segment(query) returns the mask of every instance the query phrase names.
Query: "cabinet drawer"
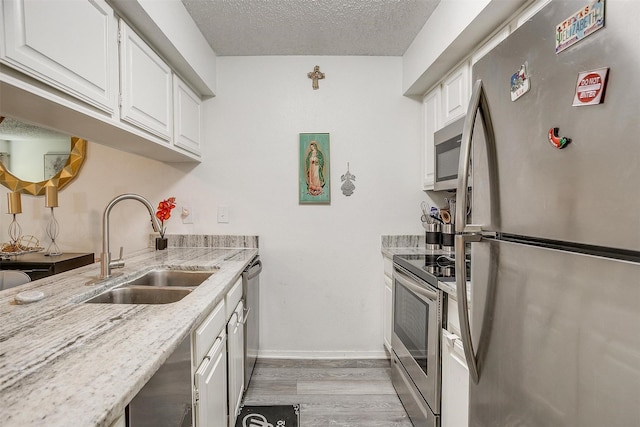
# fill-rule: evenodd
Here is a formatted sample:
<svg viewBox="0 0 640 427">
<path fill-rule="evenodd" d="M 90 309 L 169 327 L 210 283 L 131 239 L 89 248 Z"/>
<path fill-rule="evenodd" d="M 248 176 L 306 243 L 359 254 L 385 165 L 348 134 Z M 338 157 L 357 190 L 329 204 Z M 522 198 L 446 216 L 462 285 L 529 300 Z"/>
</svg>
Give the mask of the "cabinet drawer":
<svg viewBox="0 0 640 427">
<path fill-rule="evenodd" d="M 231 289 L 227 294 L 225 298 L 226 308 L 226 319 L 230 319 L 231 316 L 236 308 L 242 297 L 243 290 L 242 285 L 242 280 L 240 276 L 236 281 Z"/>
<path fill-rule="evenodd" d="M 211 314 L 207 317 L 193 333 L 192 346 L 193 344 L 193 364 L 197 367 L 201 362 L 221 332 L 225 327 L 226 323 L 225 310 L 225 302 L 221 301 L 213 310 Z"/>
</svg>

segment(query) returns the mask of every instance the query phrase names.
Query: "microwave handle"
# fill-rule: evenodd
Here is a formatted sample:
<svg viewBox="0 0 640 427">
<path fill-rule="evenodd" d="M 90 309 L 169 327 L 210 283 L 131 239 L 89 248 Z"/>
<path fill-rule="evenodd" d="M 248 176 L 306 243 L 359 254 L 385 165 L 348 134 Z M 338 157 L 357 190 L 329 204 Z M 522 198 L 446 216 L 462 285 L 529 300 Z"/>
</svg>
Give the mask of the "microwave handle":
<svg viewBox="0 0 640 427">
<path fill-rule="evenodd" d="M 461 337 L 470 377 L 475 384 L 479 382 L 480 369 L 477 357 L 472 343 L 467 295 L 467 277 L 465 256 L 467 243 L 480 242 L 483 235 L 482 226 L 467 224 L 467 195 L 473 131 L 476 119 L 479 113 L 483 123 L 488 160 L 490 201 L 492 205 L 497 204 L 497 197 L 498 193 L 494 187 L 497 182 L 497 175 L 495 149 L 495 136 L 487 99 L 481 80 L 477 80 L 474 86 L 463 130 L 460 161 L 459 165 L 457 194 L 462 195 L 458 198 L 455 221 L 457 232 L 455 240 L 455 256 L 456 262 L 455 271 L 459 317 Z"/>
</svg>

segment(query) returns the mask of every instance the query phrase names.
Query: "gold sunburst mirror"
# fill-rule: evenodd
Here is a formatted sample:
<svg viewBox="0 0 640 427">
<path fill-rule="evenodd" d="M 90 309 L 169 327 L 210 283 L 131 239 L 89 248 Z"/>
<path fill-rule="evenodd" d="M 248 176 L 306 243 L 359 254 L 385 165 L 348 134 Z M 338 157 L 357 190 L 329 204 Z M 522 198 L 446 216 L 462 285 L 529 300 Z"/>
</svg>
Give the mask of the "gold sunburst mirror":
<svg viewBox="0 0 640 427">
<path fill-rule="evenodd" d="M 63 188 L 76 178 L 86 156 L 86 140 L 58 133 L 11 118 L 0 116 L 0 184 L 15 192 L 34 195 L 44 195 L 46 186 L 55 186 L 59 189 Z"/>
</svg>

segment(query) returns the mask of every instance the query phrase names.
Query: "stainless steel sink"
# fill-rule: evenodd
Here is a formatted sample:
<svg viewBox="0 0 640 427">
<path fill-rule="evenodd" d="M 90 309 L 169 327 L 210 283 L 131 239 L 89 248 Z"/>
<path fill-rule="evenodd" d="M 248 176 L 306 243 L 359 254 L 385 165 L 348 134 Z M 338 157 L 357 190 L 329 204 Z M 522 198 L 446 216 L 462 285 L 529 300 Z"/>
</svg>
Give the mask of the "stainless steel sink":
<svg viewBox="0 0 640 427">
<path fill-rule="evenodd" d="M 130 304 L 166 304 L 179 301 L 211 276 L 216 271 L 200 271 L 184 270 L 156 269 L 150 271 L 142 276 L 125 283 L 117 287 L 102 293 L 84 302 L 87 303 Z"/>
<path fill-rule="evenodd" d="M 126 286 L 113 289 L 98 295 L 86 301 L 88 303 L 132 304 L 166 304 L 175 302 L 180 300 L 190 293 L 193 289 L 177 288 L 160 288 L 138 287 L 130 287 Z"/>
<path fill-rule="evenodd" d="M 154 269 L 139 278 L 125 284 L 124 286 L 140 286 L 163 287 L 195 287 L 199 285 L 212 275 L 215 271 L 170 270 L 170 269 Z"/>
</svg>

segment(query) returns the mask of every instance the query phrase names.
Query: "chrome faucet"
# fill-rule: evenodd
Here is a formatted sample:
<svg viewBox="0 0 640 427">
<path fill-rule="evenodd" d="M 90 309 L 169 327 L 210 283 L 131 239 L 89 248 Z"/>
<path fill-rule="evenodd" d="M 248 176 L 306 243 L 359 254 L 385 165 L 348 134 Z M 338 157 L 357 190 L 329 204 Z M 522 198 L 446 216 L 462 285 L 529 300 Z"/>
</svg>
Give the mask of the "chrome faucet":
<svg viewBox="0 0 640 427">
<path fill-rule="evenodd" d="M 109 248 L 109 215 L 112 208 L 118 203 L 123 200 L 137 200 L 147 207 L 148 210 L 151 217 L 151 221 L 154 231 L 159 232 L 161 228 L 159 221 L 155 215 L 154 208 L 146 198 L 136 194 L 121 194 L 113 199 L 106 207 L 103 214 L 101 268 L 101 273 L 100 278 L 102 279 L 110 277 L 112 268 L 120 268 L 124 267 L 123 252 L 122 246 L 120 249 L 120 257 L 116 260 L 111 261 L 111 254 Z"/>
</svg>

